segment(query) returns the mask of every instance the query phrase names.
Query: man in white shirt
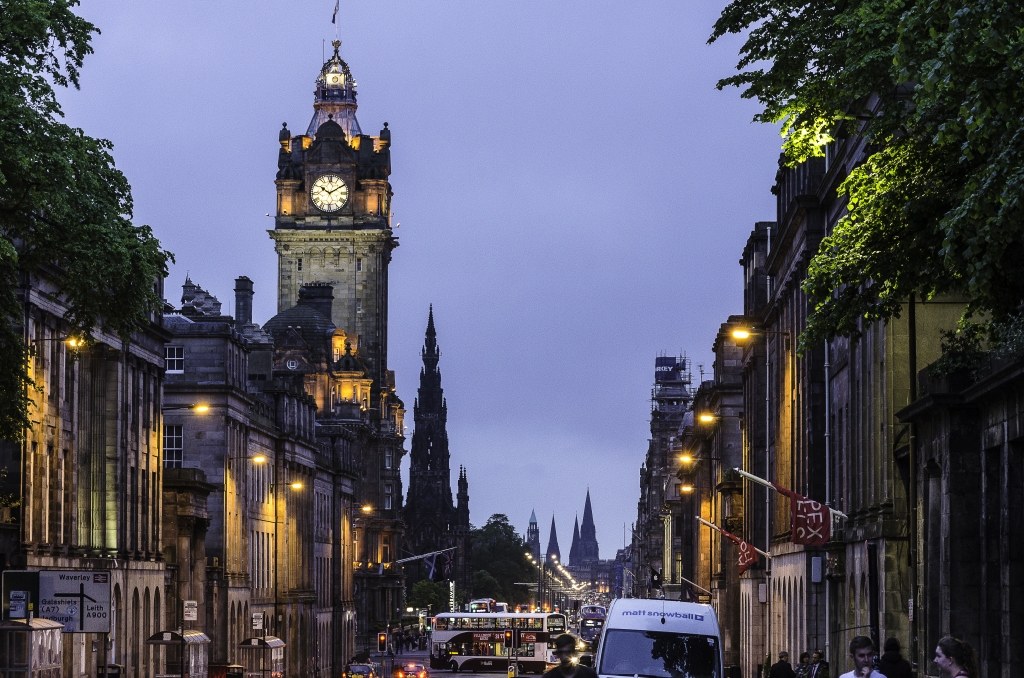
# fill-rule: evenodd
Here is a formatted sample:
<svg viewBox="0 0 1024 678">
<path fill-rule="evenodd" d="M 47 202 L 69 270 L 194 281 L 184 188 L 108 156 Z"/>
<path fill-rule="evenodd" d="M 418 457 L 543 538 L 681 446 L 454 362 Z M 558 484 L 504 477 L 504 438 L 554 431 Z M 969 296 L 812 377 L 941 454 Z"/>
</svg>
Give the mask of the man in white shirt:
<svg viewBox="0 0 1024 678">
<path fill-rule="evenodd" d="M 854 670 L 844 674 L 839 678 L 885 678 L 882 674 L 872 669 L 874 654 L 873 640 L 866 636 L 857 636 L 852 639 L 849 646 L 849 652 L 854 664 Z"/>
</svg>

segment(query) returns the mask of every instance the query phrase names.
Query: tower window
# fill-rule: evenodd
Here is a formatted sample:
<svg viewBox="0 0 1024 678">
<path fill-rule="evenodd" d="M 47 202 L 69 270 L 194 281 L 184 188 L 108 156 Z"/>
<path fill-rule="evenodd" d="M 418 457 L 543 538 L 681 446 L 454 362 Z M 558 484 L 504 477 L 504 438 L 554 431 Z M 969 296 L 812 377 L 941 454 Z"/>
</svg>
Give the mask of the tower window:
<svg viewBox="0 0 1024 678">
<path fill-rule="evenodd" d="M 183 434 L 181 425 L 167 425 L 164 430 L 164 464 L 165 468 L 181 468 L 183 461 Z"/>
<path fill-rule="evenodd" d="M 393 487 L 391 483 L 386 483 L 384 487 L 384 510 L 392 510 L 392 503 Z"/>
<path fill-rule="evenodd" d="M 392 469 L 393 465 L 393 451 L 389 449 L 385 451 L 385 469 Z"/>
<path fill-rule="evenodd" d="M 165 370 L 169 373 L 182 373 L 184 370 L 184 346 L 165 346 Z"/>
<path fill-rule="evenodd" d="M 355 307 L 356 313 L 361 313 L 362 311 L 361 304 L 361 300 L 360 299 L 356 299 L 355 303 Z"/>
<path fill-rule="evenodd" d="M 303 268 L 303 261 L 300 257 L 298 260 L 297 258 L 297 270 L 302 272 Z"/>
<path fill-rule="evenodd" d="M 357 257 L 356 262 L 356 271 L 358 272 L 362 271 L 362 259 Z"/>
</svg>

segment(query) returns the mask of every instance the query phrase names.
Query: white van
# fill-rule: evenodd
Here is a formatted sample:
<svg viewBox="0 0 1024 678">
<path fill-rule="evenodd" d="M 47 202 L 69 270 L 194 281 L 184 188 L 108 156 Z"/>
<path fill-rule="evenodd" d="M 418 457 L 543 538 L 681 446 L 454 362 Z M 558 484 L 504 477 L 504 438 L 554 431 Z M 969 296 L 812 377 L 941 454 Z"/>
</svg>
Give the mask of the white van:
<svg viewBox="0 0 1024 678">
<path fill-rule="evenodd" d="M 684 602 L 653 599 L 617 599 L 612 602 L 605 621 L 594 668 L 601 678 L 620 676 L 644 678 L 724 678 L 720 630 L 716 615 L 711 606 Z"/>
</svg>

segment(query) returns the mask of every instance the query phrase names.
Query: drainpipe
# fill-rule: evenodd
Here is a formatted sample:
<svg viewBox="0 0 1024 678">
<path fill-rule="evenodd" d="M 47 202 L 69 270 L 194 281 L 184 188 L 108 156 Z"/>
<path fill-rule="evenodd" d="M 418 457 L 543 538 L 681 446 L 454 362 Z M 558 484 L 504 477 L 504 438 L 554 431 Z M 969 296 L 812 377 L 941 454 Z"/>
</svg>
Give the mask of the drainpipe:
<svg viewBox="0 0 1024 678">
<path fill-rule="evenodd" d="M 827 340 L 824 347 L 825 353 L 824 367 L 825 377 L 825 467 L 826 484 L 825 493 L 825 504 L 831 507 L 832 499 L 831 477 L 832 471 L 831 448 L 831 430 L 830 417 L 831 413 L 830 400 L 831 391 L 830 370 L 830 344 Z M 830 581 L 826 572 L 825 581 L 825 645 L 824 649 L 826 661 L 831 661 L 830 648 L 831 644 L 830 613 Z M 827 563 L 828 552 L 826 549 L 825 558 Z"/>
</svg>

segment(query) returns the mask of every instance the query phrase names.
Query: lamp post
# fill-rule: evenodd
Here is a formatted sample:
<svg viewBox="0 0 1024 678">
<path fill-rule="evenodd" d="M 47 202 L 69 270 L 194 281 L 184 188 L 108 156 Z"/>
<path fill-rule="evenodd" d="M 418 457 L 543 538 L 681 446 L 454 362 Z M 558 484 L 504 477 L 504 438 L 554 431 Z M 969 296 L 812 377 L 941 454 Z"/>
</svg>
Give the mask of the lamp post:
<svg viewBox="0 0 1024 678">
<path fill-rule="evenodd" d="M 751 328 L 737 328 L 732 331 L 733 340 L 744 341 L 757 334 L 763 335 L 765 339 L 765 436 L 765 478 L 770 481 L 770 434 L 771 428 L 770 403 L 771 383 L 769 339 L 771 335 L 790 337 L 790 333 L 786 331 L 776 331 L 763 328 L 749 327 Z M 772 598 L 770 586 L 771 568 L 771 559 L 766 559 L 765 567 L 766 579 L 766 594 L 767 614 L 765 652 L 770 653 L 769 646 L 771 638 L 771 602 Z M 765 551 L 770 553 L 771 533 L 770 529 L 771 521 L 771 501 L 772 489 L 765 487 Z"/>
</svg>

